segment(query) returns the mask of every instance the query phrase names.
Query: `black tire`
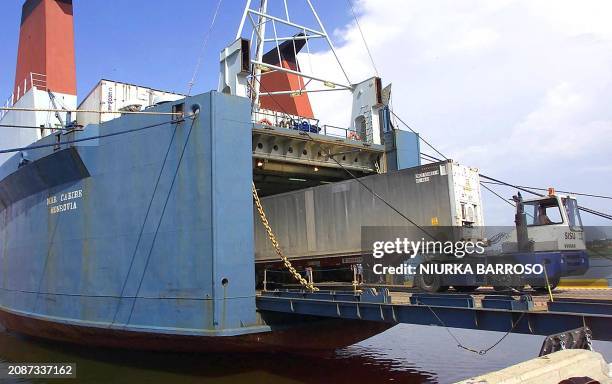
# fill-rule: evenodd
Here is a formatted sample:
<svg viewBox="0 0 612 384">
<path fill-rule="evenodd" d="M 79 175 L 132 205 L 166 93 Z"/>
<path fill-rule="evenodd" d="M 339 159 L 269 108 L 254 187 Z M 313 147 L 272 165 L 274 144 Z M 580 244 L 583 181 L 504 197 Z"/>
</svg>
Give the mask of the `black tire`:
<svg viewBox="0 0 612 384">
<path fill-rule="evenodd" d="M 544 293 L 548 292 L 548 287 L 546 286 L 530 286 L 537 292 Z M 560 278 L 556 278 L 558 279 L 549 280 L 550 287 L 551 291 L 555 289 L 558 285 L 560 281 Z"/>
<path fill-rule="evenodd" d="M 480 287 L 478 286 L 454 286 L 452 287 L 456 290 L 455 291 L 464 293 L 467 292 L 472 292 L 478 289 Z"/>
<path fill-rule="evenodd" d="M 440 292 L 444 292 L 448 290 L 449 286 L 442 285 L 442 280 L 439 274 L 417 274 L 415 278 L 416 287 L 424 291 L 432 293 Z"/>
</svg>

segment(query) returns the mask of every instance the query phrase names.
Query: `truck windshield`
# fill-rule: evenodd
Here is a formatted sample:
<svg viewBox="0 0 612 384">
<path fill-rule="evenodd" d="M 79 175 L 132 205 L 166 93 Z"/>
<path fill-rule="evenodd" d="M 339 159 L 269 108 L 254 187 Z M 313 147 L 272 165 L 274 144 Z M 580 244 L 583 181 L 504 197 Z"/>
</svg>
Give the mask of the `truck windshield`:
<svg viewBox="0 0 612 384">
<path fill-rule="evenodd" d="M 563 198 L 562 200 L 568 217 L 570 228 L 575 231 L 582 231 L 582 223 L 579 210 L 578 205 L 576 200 L 571 198 Z"/>
<path fill-rule="evenodd" d="M 527 218 L 527 225 L 532 226 L 536 226 L 557 224 L 561 224 L 563 220 L 559 206 L 556 198 L 550 198 L 541 200 L 531 201 L 524 202 L 524 207 Z"/>
</svg>

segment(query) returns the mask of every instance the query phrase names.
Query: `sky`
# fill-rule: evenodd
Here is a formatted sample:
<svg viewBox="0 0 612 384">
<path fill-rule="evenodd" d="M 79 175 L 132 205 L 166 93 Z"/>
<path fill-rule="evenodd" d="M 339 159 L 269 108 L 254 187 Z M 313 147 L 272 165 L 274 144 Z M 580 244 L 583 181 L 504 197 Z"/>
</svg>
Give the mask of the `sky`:
<svg viewBox="0 0 612 384">
<path fill-rule="evenodd" d="M 445 155 L 462 164 L 479 168 L 482 173 L 516 184 L 607 195 L 612 195 L 612 25 L 612 1 L 514 0 L 480 1 L 353 0 L 358 18 L 383 84 L 393 83 L 393 110 Z M 201 48 L 216 6 L 216 0 L 74 0 L 78 92 L 81 98 L 102 78 L 124 81 L 176 92 L 186 92 L 201 51 L 202 63 L 192 94 L 216 88 L 219 51 L 234 39 L 245 2 L 236 0 L 224 0 L 206 48 Z M 351 81 L 355 83 L 375 74 L 346 0 L 313 0 Z M 0 16 L 0 90 L 8 97 L 12 89 L 22 0 L 2 1 Z M 311 98 L 315 114 L 329 124 L 347 126 L 350 114 L 350 95 L 329 91 Z M 302 66 L 316 74 L 343 80 L 328 46 L 313 43 L 313 56 L 301 55 Z M 485 220 L 490 225 L 512 224 L 513 208 L 483 189 Z M 578 198 L 580 204 L 612 214 L 612 200 Z M 306 24 L 315 25 L 307 15 L 303 0 L 288 0 L 295 19 L 304 18 Z M 610 225 L 609 221 L 582 214 L 585 224 Z M 493 186 L 497 192 L 509 198 L 516 190 Z"/>
</svg>

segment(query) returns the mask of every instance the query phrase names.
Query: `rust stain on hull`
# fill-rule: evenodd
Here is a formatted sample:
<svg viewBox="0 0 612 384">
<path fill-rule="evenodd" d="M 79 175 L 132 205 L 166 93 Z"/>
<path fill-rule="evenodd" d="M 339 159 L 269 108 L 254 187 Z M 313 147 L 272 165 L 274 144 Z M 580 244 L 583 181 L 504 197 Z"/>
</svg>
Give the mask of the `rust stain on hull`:
<svg viewBox="0 0 612 384">
<path fill-rule="evenodd" d="M 19 315 L 0 310 L 0 321 L 8 331 L 15 332 L 28 336 L 81 345 L 127 349 L 158 351 L 191 352 L 223 352 L 332 350 L 354 344 L 380 333 L 393 325 L 378 322 L 350 321 L 333 319 L 300 321 L 299 323 L 269 332 L 227 337 L 174 335 L 103 328 L 79 326 L 42 320 Z"/>
</svg>

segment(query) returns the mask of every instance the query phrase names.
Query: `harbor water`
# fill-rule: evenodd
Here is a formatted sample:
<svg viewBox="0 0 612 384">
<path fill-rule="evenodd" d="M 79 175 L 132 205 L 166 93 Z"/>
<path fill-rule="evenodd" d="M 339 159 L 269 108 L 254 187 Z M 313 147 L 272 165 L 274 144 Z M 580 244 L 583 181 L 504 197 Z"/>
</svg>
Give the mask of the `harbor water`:
<svg viewBox="0 0 612 384">
<path fill-rule="evenodd" d="M 251 383 L 283 384 L 346 383 L 450 383 L 476 375 L 500 369 L 536 357 L 544 337 L 510 334 L 496 347 L 485 355 L 481 356 L 459 348 L 446 330 L 440 327 L 399 325 L 390 330 L 353 346 L 339 350 L 331 354 L 312 354 L 308 355 L 251 353 L 235 354 L 181 354 L 144 352 L 90 348 L 27 338 L 0 330 L 0 362 L 23 363 L 77 363 L 77 379 L 4 380 L 3 383 L 177 383 Z M 453 334 L 465 345 L 475 349 L 487 348 L 502 337 L 503 333 L 452 329 Z M 594 347 L 608 361 L 612 361 L 612 342 L 595 342 Z"/>
</svg>

